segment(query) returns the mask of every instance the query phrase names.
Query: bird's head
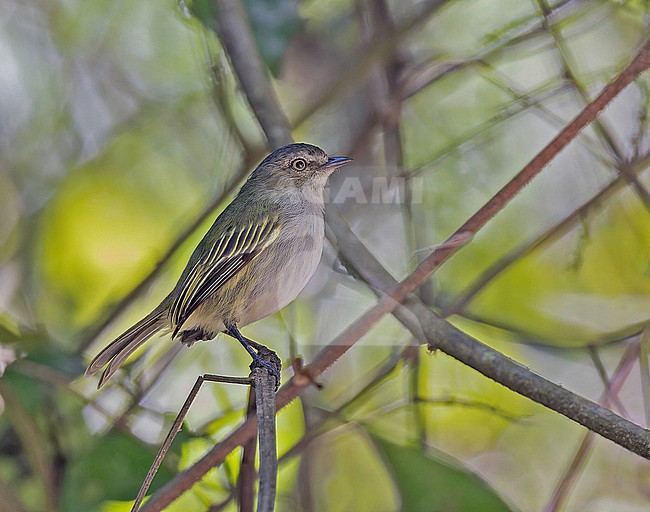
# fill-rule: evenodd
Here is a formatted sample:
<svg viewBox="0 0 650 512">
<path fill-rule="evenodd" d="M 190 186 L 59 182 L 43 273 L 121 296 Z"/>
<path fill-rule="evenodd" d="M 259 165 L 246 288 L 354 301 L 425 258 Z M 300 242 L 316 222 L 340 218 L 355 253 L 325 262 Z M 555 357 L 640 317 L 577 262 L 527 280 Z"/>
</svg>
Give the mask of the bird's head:
<svg viewBox="0 0 650 512">
<path fill-rule="evenodd" d="M 264 183 L 265 188 L 270 187 L 279 191 L 286 189 L 297 189 L 322 194 L 328 178 L 335 170 L 351 161 L 348 157 L 339 156 L 329 157 L 323 150 L 316 146 L 304 143 L 295 143 L 278 148 L 266 157 L 258 166 L 249 178 L 249 182 L 255 182 L 257 187 Z"/>
</svg>

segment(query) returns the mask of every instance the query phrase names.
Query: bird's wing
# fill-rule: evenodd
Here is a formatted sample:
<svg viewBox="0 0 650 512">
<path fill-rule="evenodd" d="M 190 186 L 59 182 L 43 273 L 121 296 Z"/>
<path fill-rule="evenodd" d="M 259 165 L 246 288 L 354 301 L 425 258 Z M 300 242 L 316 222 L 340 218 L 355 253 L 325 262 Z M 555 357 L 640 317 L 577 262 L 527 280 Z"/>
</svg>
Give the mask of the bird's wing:
<svg viewBox="0 0 650 512">
<path fill-rule="evenodd" d="M 277 213 L 273 212 L 263 217 L 257 222 L 252 222 L 243 227 L 227 229 L 212 245 L 210 249 L 198 260 L 187 274 L 171 307 L 171 318 L 174 329 L 174 336 L 196 308 L 232 278 L 276 239 L 280 230 Z"/>
</svg>

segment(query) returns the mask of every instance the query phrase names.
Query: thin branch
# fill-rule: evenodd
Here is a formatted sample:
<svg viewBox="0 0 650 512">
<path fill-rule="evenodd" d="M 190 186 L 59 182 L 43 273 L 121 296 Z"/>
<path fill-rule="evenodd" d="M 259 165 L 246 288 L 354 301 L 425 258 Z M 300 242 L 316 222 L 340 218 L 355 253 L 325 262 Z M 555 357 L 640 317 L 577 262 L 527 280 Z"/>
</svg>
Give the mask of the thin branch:
<svg viewBox="0 0 650 512">
<path fill-rule="evenodd" d="M 378 373 L 353 396 L 333 410 L 322 411 L 317 422 L 310 425 L 304 436 L 279 458 L 283 462 L 304 453 L 314 440 L 344 423 L 356 422 L 362 425 L 371 424 L 374 418 L 385 416 L 403 407 L 421 404 L 425 406 L 458 406 L 479 409 L 510 422 L 520 421 L 521 417 L 516 416 L 489 404 L 471 400 L 451 397 L 436 399 L 415 399 L 397 403 L 378 409 L 360 421 L 348 419 L 355 407 L 359 406 L 362 399 L 368 395 L 381 384 L 396 370 L 397 366 L 413 358 L 413 352 L 419 353 L 418 346 L 408 345 L 395 357 L 395 353 L 378 369 Z M 332 420 L 336 421 L 335 425 L 331 426 Z"/>
<path fill-rule="evenodd" d="M 590 124 L 609 103 L 626 87 L 631 83 L 642 73 L 650 67 L 650 38 L 645 43 L 628 66 L 589 104 L 513 178 L 498 192 L 475 214 L 462 225 L 454 234 L 469 233 L 473 235 L 500 211 L 520 191 L 552 161 L 586 126 Z M 459 247 L 450 247 L 435 252 L 424 260 L 416 269 L 412 275 L 429 274 L 437 268 L 448 258 L 457 251 Z"/>
<path fill-rule="evenodd" d="M 291 142 L 291 128 L 280 107 L 268 73 L 259 52 L 243 5 L 240 0 L 213 0 L 212 4 L 219 24 L 219 37 L 227 51 L 245 95 L 261 126 L 271 146 L 278 147 Z"/>
<path fill-rule="evenodd" d="M 404 177 L 409 178 L 416 176 L 431 168 L 434 163 L 453 152 L 458 150 L 459 147 L 470 142 L 481 134 L 489 130 L 499 123 L 506 121 L 510 121 L 515 117 L 520 114 L 527 111 L 531 106 L 524 97 L 520 96 L 514 98 L 513 105 L 505 110 L 497 113 L 484 121 L 479 123 L 463 132 L 460 137 L 457 137 L 444 146 L 435 151 L 427 163 L 402 173 Z M 541 86 L 530 93 L 539 95 L 534 101 L 540 103 L 547 101 L 552 101 L 564 93 L 565 88 L 564 84 L 553 88 L 551 84 Z M 599 161 L 609 164 L 609 161 L 598 155 L 594 155 Z M 584 142 L 589 146 L 592 143 L 588 140 Z M 589 137 L 581 133 L 581 138 Z M 564 127 L 566 123 L 562 123 L 559 127 Z"/>
<path fill-rule="evenodd" d="M 614 137 L 600 119 L 595 119 L 593 123 L 593 128 L 603 141 L 613 158 L 617 164 L 617 169 L 629 183 L 640 199 L 648 211 L 650 211 L 650 193 L 637 178 L 636 173 L 631 172 L 631 168 L 624 161 L 623 155 L 617 145 Z M 543 15 L 542 22 L 543 27 L 547 30 L 555 42 L 559 62 L 564 74 L 567 78 L 574 86 L 586 105 L 590 101 L 586 88 L 582 85 L 573 71 L 566 47 L 565 40 L 560 30 L 554 25 L 550 24 L 549 19 L 551 9 L 546 0 L 537 0 L 538 5 L 542 11 Z"/>
<path fill-rule="evenodd" d="M 276 411 L 275 394 L 276 380 L 266 367 L 256 367 L 253 374 L 256 402 L 256 409 L 258 421 L 259 450 L 260 454 L 259 488 L 257 512 L 272 512 L 274 509 L 276 490 L 278 462 L 277 458 L 276 435 Z"/>
<path fill-rule="evenodd" d="M 367 83 L 368 76 L 372 71 L 375 64 L 384 60 L 390 60 L 399 43 L 411 36 L 424 26 L 439 9 L 444 7 L 448 2 L 437 0 L 430 0 L 424 3 L 418 12 L 396 25 L 395 29 L 378 35 L 367 43 L 352 60 L 347 69 L 338 75 L 336 80 L 329 84 L 313 102 L 307 106 L 292 119 L 292 126 L 299 128 L 308 119 L 325 106 L 331 103 L 335 99 L 346 94 L 350 95 Z M 527 43 L 532 39 L 544 33 L 536 14 L 528 14 L 513 23 L 515 33 L 518 29 L 520 31 L 513 36 L 504 38 L 482 49 L 465 61 L 473 61 L 501 55 L 506 49 L 515 45 Z M 562 0 L 553 6 L 553 12 L 557 13 L 574 0 Z M 462 63 L 448 71 L 463 69 L 466 65 Z M 530 26 L 531 22 L 537 22 L 535 26 Z M 591 11 L 584 9 L 585 14 Z M 520 27 L 524 27 L 525 31 L 521 31 Z"/>
<path fill-rule="evenodd" d="M 216 504 L 212 504 L 207 510 L 207 512 L 221 512 L 227 508 L 229 504 L 233 501 L 234 497 L 235 496 L 231 493 L 229 496 L 222 501 Z"/>
<path fill-rule="evenodd" d="M 254 490 L 256 478 L 255 464 L 255 460 L 257 449 L 257 441 L 254 436 L 243 445 L 243 449 L 240 468 L 238 477 L 237 492 L 239 504 L 239 512 L 252 512 L 254 507 Z M 255 415 L 255 387 L 253 384 L 249 390 L 246 419 Z"/>
<path fill-rule="evenodd" d="M 628 419 L 632 418 L 621 401 L 617 394 L 609 393 L 612 384 L 612 380 L 609 376 L 600 356 L 600 354 L 597 347 L 593 345 L 589 345 L 587 349 L 598 374 L 604 386 L 604 393 L 609 401 L 611 401 L 613 408 L 618 410 L 619 414 Z"/>
<path fill-rule="evenodd" d="M 426 449 L 428 443 L 429 421 L 428 422 L 429 415 L 425 414 L 425 409 L 420 401 L 422 394 L 421 390 L 422 386 L 421 371 L 423 373 L 422 356 L 419 350 L 413 350 L 413 354 L 409 359 L 409 365 L 411 369 L 408 380 L 409 398 L 414 403 L 413 414 L 413 419 L 419 445 L 422 450 Z M 422 298 L 422 293 L 419 294 Z"/>
<path fill-rule="evenodd" d="M 403 70 L 403 65 L 398 44 L 391 57 L 383 61 L 381 66 L 375 72 L 371 86 L 371 90 L 374 101 L 374 110 L 380 113 L 385 112 L 382 117 L 384 160 L 387 168 L 397 169 L 403 167 L 403 156 L 402 139 L 400 125 L 402 102 L 399 94 L 401 87 L 399 78 Z M 370 22 L 370 26 L 366 31 L 372 30 L 375 38 L 380 39 L 382 35 L 395 31 L 395 24 L 391 16 L 390 10 L 385 0 L 373 0 L 368 7 Z"/>
<path fill-rule="evenodd" d="M 347 70 L 343 71 L 318 97 L 292 120 L 293 126 L 298 127 L 323 107 L 342 94 L 352 92 L 364 85 L 369 74 L 373 71 L 375 64 L 384 60 L 391 60 L 400 41 L 424 26 L 439 9 L 444 6 L 447 2 L 443 0 L 428 0 L 423 3 L 418 12 L 407 19 L 390 31 L 379 34 L 368 42 L 360 53 L 349 66 Z"/>
<path fill-rule="evenodd" d="M 327 428 L 327 423 L 333 418 L 340 418 L 347 410 L 352 409 L 365 397 L 378 387 L 396 370 L 397 366 L 404 361 L 408 350 L 414 348 L 412 344 L 399 352 L 395 352 L 376 369 L 371 372 L 374 374 L 370 380 L 352 396 L 333 410 L 327 411 L 323 414 L 319 415 L 317 421 L 308 425 L 308 428 L 302 438 L 283 454 L 280 460 L 285 461 L 304 452 L 312 441 L 332 429 Z"/>
<path fill-rule="evenodd" d="M 180 344 L 175 344 L 171 346 L 148 368 L 147 379 L 143 378 L 144 371 L 135 377 L 136 387 L 127 385 L 127 376 L 120 381 L 117 379 L 114 385 L 119 386 L 128 394 L 130 400 L 121 411 L 118 415 L 113 414 L 105 416 L 111 424 L 109 431 L 117 426 L 121 427 L 128 425 L 129 420 L 134 410 L 138 408 L 142 398 L 157 384 L 176 357 L 184 347 Z M 138 361 L 138 365 L 143 365 L 142 361 Z M 97 392 L 94 397 L 99 396 Z M 93 398 L 91 403 L 95 403 Z"/>
<path fill-rule="evenodd" d="M 639 366 L 641 385 L 641 392 L 643 399 L 645 414 L 646 424 L 650 425 L 650 352 L 650 325 L 646 325 L 641 334 L 640 339 L 640 347 Z"/>
<path fill-rule="evenodd" d="M 556 81 L 552 80 L 531 90 L 520 86 L 509 76 L 487 61 L 483 60 L 478 63 L 489 73 L 481 75 L 487 80 L 492 83 L 513 99 L 513 104 L 520 104 L 536 113 L 541 113 L 540 118 L 553 126 L 562 127 L 566 125 L 566 120 L 546 105 L 552 101 L 554 96 L 560 93 L 565 93 L 567 88 L 566 80 L 561 81 L 558 87 Z M 608 166 L 612 164 L 609 153 L 605 154 L 601 144 L 588 133 L 583 132 L 579 139 L 598 162 Z M 517 114 L 516 110 L 513 115 Z"/>
<path fill-rule="evenodd" d="M 404 307 L 413 316 L 406 319 L 410 323 L 413 317 L 419 319 L 422 331 L 433 347 L 439 349 L 499 383 L 558 412 L 636 453 L 650 459 L 650 432 L 621 417 L 591 401 L 574 394 L 532 372 L 500 353 L 484 345 L 463 333 L 433 313 L 415 297 L 411 296 L 402 302 Z M 376 289 L 385 290 L 396 289 L 394 279 L 381 266 L 374 256 L 358 241 L 354 247 L 342 245 L 341 250 L 355 254 L 356 271 Z M 401 316 L 402 310 L 395 310 L 395 316 L 406 325 Z M 347 236 L 346 243 L 351 243 L 352 238 Z"/>
<path fill-rule="evenodd" d="M 224 51 L 221 48 L 216 52 L 212 50 L 207 42 L 207 34 L 204 33 L 203 41 L 204 45 L 206 58 L 211 72 L 212 81 L 211 94 L 214 104 L 221 118 L 224 119 L 230 133 L 244 149 L 246 153 L 251 152 L 252 148 L 249 141 L 242 132 L 236 120 L 226 85 L 229 78 L 226 68 L 226 59 Z"/>
<path fill-rule="evenodd" d="M 650 460 L 650 432 L 590 400 L 585 399 L 534 373 L 518 363 L 482 344 L 433 314 L 429 314 L 424 326 L 426 334 L 433 340 L 432 347 L 437 348 L 512 390 L 535 401 L 557 412 L 631 451 Z"/>
<path fill-rule="evenodd" d="M 189 410 L 201 387 L 204 382 L 213 382 L 243 384 L 251 384 L 251 378 L 246 378 L 223 376 L 207 374 L 198 377 L 187 398 L 170 429 L 153 462 L 140 488 L 131 510 L 133 512 L 137 512 L 161 464 L 175 437 L 182 427 L 183 421 Z"/>
<path fill-rule="evenodd" d="M 646 137 L 648 129 L 648 125 L 650 102 L 650 87 L 643 82 L 639 82 L 639 87 L 642 98 L 641 102 L 642 106 L 637 116 L 637 123 L 638 127 L 635 134 L 632 139 L 633 155 L 632 160 L 638 159 L 641 151 L 641 146 Z"/>
<path fill-rule="evenodd" d="M 598 206 L 618 192 L 626 185 L 627 181 L 623 176 L 619 175 L 602 188 L 599 192 L 578 207 L 574 211 L 531 241 L 524 244 L 507 254 L 488 268 L 473 282 L 471 286 L 467 289 L 449 305 L 444 309 L 443 316 L 447 317 L 462 311 L 482 289 L 494 279 L 513 264 L 532 252 L 543 244 L 559 238 L 581 221 L 590 210 Z M 634 172 L 637 173 L 646 168 L 650 161 L 650 155 L 646 155 L 634 164 Z"/>
<path fill-rule="evenodd" d="M 570 490 L 579 475 L 578 473 L 585 463 L 587 458 L 595 442 L 596 438 L 592 431 L 586 432 L 571 461 L 555 489 L 551 498 L 544 509 L 544 512 L 554 512 L 560 509 Z M 607 406 L 610 400 L 618 394 L 630 373 L 633 366 L 639 355 L 639 344 L 632 344 L 628 348 L 621 359 L 599 402 Z"/>
</svg>

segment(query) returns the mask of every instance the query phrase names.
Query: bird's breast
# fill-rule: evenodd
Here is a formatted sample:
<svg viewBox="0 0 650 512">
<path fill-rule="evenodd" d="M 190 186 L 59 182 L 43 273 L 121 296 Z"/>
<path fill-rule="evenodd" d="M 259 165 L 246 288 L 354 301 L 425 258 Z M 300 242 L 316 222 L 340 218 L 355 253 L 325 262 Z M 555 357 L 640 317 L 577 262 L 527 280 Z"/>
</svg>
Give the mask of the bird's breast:
<svg viewBox="0 0 650 512">
<path fill-rule="evenodd" d="M 271 246 L 251 262 L 251 271 L 255 273 L 255 280 L 257 284 L 248 291 L 249 300 L 244 311 L 240 312 L 239 322 L 245 324 L 253 322 L 277 311 L 294 300 L 315 272 L 321 257 L 324 235 L 324 224 L 321 212 L 312 212 L 284 219 L 280 234 Z"/>
</svg>

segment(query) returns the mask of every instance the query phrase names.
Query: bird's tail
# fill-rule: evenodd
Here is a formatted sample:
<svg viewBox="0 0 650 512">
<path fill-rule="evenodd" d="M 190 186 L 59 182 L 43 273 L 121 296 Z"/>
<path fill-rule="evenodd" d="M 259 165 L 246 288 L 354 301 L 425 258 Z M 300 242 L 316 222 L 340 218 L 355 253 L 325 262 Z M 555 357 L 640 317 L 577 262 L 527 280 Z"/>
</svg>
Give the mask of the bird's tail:
<svg viewBox="0 0 650 512">
<path fill-rule="evenodd" d="M 113 341 L 96 356 L 89 365 L 85 373 L 86 376 L 92 375 L 105 366 L 108 365 L 104 371 L 98 383 L 98 388 L 101 388 L 105 383 L 117 370 L 124 361 L 141 345 L 157 332 L 167 326 L 167 321 L 165 311 L 158 311 L 156 310 L 130 328 Z"/>
</svg>

